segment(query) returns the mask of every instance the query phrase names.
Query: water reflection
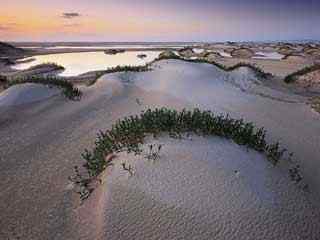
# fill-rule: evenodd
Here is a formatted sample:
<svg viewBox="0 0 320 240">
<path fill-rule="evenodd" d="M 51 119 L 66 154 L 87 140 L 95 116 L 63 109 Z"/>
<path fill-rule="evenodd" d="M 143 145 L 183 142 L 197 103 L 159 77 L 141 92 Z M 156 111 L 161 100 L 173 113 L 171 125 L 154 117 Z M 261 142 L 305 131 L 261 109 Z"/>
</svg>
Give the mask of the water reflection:
<svg viewBox="0 0 320 240">
<path fill-rule="evenodd" d="M 131 65 L 132 66 L 137 66 L 144 65 L 158 57 L 161 52 L 159 51 L 132 51 L 130 52 L 121 53 L 114 55 L 108 55 L 103 52 L 92 52 L 70 53 L 53 54 L 33 56 L 34 60 L 30 62 L 26 62 L 14 65 L 13 68 L 20 70 L 23 70 L 39 64 L 46 63 L 56 63 L 65 67 L 65 71 L 63 71 L 59 76 L 74 76 L 85 73 L 91 71 L 104 70 L 111 67 Z M 145 54 L 148 56 L 142 59 L 136 56 L 140 54 Z M 29 59 L 23 59 L 24 61 Z"/>
</svg>

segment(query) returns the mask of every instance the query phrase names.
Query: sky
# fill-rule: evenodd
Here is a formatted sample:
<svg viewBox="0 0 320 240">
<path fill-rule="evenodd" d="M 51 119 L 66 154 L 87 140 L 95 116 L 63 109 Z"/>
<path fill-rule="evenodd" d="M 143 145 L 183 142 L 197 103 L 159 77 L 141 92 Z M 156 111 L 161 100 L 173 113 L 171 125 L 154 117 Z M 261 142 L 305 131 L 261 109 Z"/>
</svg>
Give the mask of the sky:
<svg viewBox="0 0 320 240">
<path fill-rule="evenodd" d="M 0 41 L 93 41 L 120 41 L 124 42 L 137 41 L 241 41 L 297 40 L 311 39 L 320 40 L 320 0 L 75 0 L 71 1 L 63 0 L 0 0 Z"/>
</svg>

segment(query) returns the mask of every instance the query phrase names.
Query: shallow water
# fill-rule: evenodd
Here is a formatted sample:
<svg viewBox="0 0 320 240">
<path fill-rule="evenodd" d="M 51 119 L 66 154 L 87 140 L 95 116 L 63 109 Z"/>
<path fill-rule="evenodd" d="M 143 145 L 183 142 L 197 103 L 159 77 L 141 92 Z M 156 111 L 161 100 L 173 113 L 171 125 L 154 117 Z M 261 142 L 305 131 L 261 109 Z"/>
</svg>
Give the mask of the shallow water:
<svg viewBox="0 0 320 240">
<path fill-rule="evenodd" d="M 116 49 L 123 48 L 130 49 L 149 48 L 181 48 L 185 47 L 180 45 L 179 46 L 171 45 L 123 45 L 105 46 L 70 46 L 65 45 L 61 46 L 47 47 L 44 49 L 63 49 L 67 48 L 74 49 Z"/>
<path fill-rule="evenodd" d="M 82 74 L 90 71 L 105 70 L 112 67 L 121 66 L 140 66 L 152 61 L 160 55 L 160 51 L 136 51 L 130 52 L 121 53 L 114 55 L 108 55 L 103 52 L 92 52 L 70 53 L 53 54 L 33 56 L 34 61 L 14 65 L 13 69 L 22 70 L 30 68 L 30 67 L 45 63 L 56 63 L 66 68 L 59 76 L 74 76 Z M 140 54 L 146 54 L 147 58 L 141 59 L 136 56 Z M 25 60 L 30 58 L 26 58 Z"/>
<path fill-rule="evenodd" d="M 67 49 L 65 48 L 72 49 L 115 49 L 124 48 L 128 49 L 147 48 L 182 48 L 190 45 L 182 44 L 176 44 L 178 45 L 172 44 L 169 45 L 165 44 L 107 44 L 103 45 L 99 44 L 100 45 L 81 45 L 77 46 L 71 45 L 66 45 L 46 46 L 40 46 L 42 45 L 36 46 L 21 46 L 21 48 L 30 49 L 35 49 L 39 48 L 48 49 Z"/>
</svg>

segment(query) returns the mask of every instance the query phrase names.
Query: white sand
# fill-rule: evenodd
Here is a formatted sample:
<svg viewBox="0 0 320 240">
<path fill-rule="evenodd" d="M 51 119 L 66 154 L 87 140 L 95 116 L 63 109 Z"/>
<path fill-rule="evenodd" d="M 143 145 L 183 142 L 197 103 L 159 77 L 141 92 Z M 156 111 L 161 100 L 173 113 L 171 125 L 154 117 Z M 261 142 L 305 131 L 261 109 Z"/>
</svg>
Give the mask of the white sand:
<svg viewBox="0 0 320 240">
<path fill-rule="evenodd" d="M 153 161 L 148 160 L 143 157 L 123 154 L 118 157 L 115 165 L 108 173 L 103 185 L 107 192 L 99 197 L 105 199 L 104 215 L 100 216 L 104 223 L 99 234 L 99 239 L 201 239 L 318 239 L 320 232 L 319 226 L 320 214 L 307 200 L 303 192 L 291 183 L 285 174 L 270 164 L 263 155 L 222 139 L 214 137 L 204 138 L 192 136 L 192 140 L 173 140 L 165 137 L 151 143 L 164 144 L 159 160 Z M 120 164 L 124 162 L 134 168 L 133 176 L 123 169 Z M 96 211 L 102 211 L 97 207 Z"/>
<path fill-rule="evenodd" d="M 301 97 L 269 88 L 256 80 L 249 70 L 243 69 L 228 74 L 210 65 L 189 63 L 171 60 L 154 64 L 154 71 L 142 73 L 119 73 L 106 75 L 100 79 L 96 85 L 83 89 L 83 98 L 80 102 L 63 101 L 59 98 L 53 98 L 19 107 L 0 108 L 0 181 L 2 186 L 0 206 L 1 218 L 0 238 L 41 239 L 127 239 L 130 235 L 132 239 L 317 239 L 319 232 L 319 211 L 311 203 L 316 197 L 320 180 L 319 148 L 320 115 L 313 112 Z M 165 143 L 162 160 L 153 164 L 141 159 L 137 162 L 130 156 L 119 157 L 119 162 L 126 159 L 135 166 L 136 174 L 129 179 L 117 166 L 105 172 L 105 183 L 97 189 L 85 204 L 78 206 L 79 196 L 71 189 L 67 179 L 73 172 L 73 166 L 82 164 L 81 154 L 85 148 L 92 149 L 97 131 L 108 129 L 117 119 L 134 114 L 139 114 L 142 110 L 164 106 L 177 109 L 198 107 L 229 114 L 234 117 L 241 117 L 267 128 L 269 140 L 281 140 L 284 146 L 295 153 L 295 159 L 300 161 L 311 193 L 303 192 L 289 181 L 286 166 L 273 167 L 260 155 L 242 148 L 222 139 L 195 139 L 191 143 L 160 139 Z"/>
</svg>

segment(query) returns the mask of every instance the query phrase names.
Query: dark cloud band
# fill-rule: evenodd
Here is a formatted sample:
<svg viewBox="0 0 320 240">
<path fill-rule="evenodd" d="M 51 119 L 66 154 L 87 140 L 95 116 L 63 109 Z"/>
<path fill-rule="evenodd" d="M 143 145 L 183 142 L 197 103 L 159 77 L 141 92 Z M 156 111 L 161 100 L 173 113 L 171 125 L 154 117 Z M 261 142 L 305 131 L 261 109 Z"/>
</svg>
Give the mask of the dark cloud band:
<svg viewBox="0 0 320 240">
<path fill-rule="evenodd" d="M 76 18 L 81 16 L 81 14 L 76 12 L 65 12 L 67 13 L 63 13 L 62 16 L 64 18 L 69 19 Z"/>
</svg>

